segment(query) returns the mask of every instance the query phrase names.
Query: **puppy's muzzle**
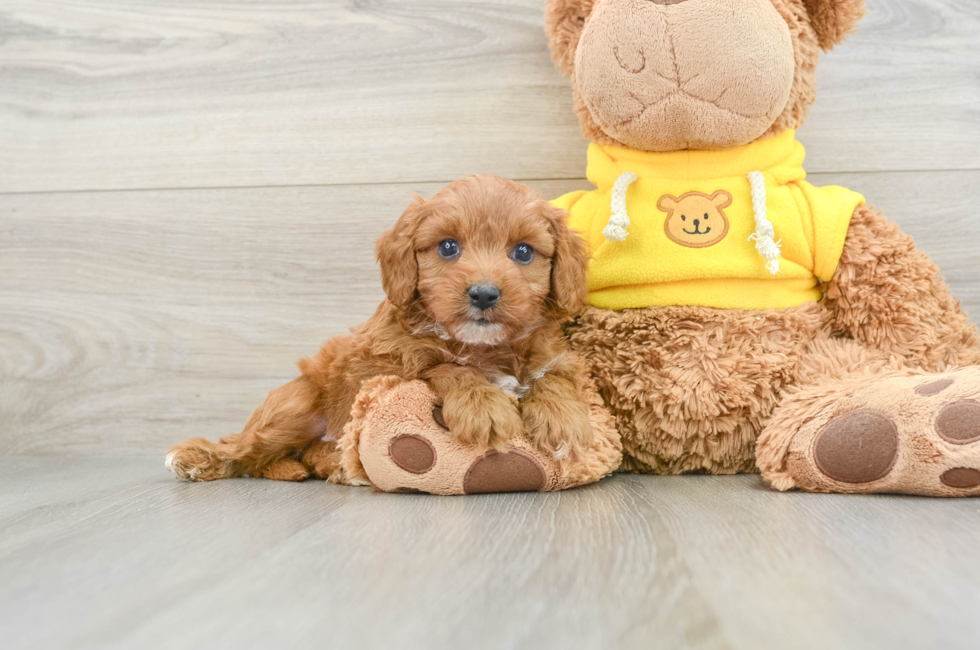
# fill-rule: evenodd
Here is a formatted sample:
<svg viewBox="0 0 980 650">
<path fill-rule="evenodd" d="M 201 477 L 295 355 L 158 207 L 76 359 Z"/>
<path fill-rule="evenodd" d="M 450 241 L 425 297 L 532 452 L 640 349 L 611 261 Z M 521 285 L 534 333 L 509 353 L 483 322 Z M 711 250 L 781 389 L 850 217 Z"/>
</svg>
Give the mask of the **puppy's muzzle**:
<svg viewBox="0 0 980 650">
<path fill-rule="evenodd" d="M 485 281 L 471 286 L 468 290 L 468 295 L 472 306 L 482 311 L 491 309 L 496 305 L 500 298 L 500 291 L 498 287 Z"/>
</svg>

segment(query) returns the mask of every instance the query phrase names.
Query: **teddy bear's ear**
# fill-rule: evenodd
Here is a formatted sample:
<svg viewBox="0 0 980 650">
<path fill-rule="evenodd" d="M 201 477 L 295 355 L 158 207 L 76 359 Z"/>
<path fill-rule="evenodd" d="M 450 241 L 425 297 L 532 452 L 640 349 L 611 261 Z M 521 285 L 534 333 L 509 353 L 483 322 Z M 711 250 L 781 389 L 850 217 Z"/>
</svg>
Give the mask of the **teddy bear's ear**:
<svg viewBox="0 0 980 650">
<path fill-rule="evenodd" d="M 658 201 L 657 206 L 659 210 L 669 213 L 675 209 L 678 205 L 678 198 L 671 195 L 663 195 Z"/>
<path fill-rule="evenodd" d="M 728 192 L 723 190 L 718 190 L 710 198 L 713 205 L 718 209 L 723 209 L 731 205 L 733 201 L 732 195 Z"/>
<path fill-rule="evenodd" d="M 564 75 L 571 75 L 573 70 L 576 52 L 579 40 L 588 17 L 591 13 L 596 0 L 548 0 L 545 19 L 545 30 L 549 40 L 552 58 Z"/>
<path fill-rule="evenodd" d="M 864 0 L 804 0 L 811 24 L 817 34 L 819 46 L 824 50 L 828 51 L 845 40 L 848 35 L 855 31 L 857 23 L 865 14 L 867 10 Z"/>
</svg>

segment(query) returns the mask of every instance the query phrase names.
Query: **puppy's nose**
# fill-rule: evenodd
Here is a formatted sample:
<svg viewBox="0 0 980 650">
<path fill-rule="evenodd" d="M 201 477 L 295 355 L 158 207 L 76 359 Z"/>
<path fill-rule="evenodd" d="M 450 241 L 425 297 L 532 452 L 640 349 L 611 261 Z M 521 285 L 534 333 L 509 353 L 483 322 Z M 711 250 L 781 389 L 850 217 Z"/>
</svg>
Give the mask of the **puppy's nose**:
<svg viewBox="0 0 980 650">
<path fill-rule="evenodd" d="M 694 222 L 695 228 L 696 230 L 699 229 L 700 221 L 701 220 L 695 219 Z"/>
<path fill-rule="evenodd" d="M 500 297 L 500 291 L 498 287 L 492 284 L 483 282 L 473 285 L 468 289 L 468 294 L 471 304 L 478 309 L 483 310 L 491 309 L 498 301 Z"/>
</svg>

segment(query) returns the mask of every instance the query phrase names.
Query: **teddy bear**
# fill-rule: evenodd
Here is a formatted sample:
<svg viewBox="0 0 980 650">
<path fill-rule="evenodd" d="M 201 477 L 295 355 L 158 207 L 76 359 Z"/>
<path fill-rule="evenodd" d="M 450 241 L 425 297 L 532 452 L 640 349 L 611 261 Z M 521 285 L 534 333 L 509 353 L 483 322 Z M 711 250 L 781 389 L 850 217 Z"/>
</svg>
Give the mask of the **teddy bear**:
<svg viewBox="0 0 980 650">
<path fill-rule="evenodd" d="M 556 200 L 591 247 L 588 309 L 566 328 L 572 349 L 585 359 L 621 433 L 624 450 L 622 470 L 663 474 L 727 474 L 757 472 L 778 491 L 794 488 L 817 492 L 891 492 L 941 496 L 980 495 L 980 338 L 935 266 L 916 244 L 856 193 L 841 187 L 815 187 L 806 181 L 803 147 L 794 135 L 815 98 L 815 72 L 820 53 L 840 44 L 866 12 L 863 0 L 547 0 L 546 29 L 554 61 L 572 81 L 575 110 L 589 145 L 587 177 L 596 188 L 572 193 Z"/>
<path fill-rule="evenodd" d="M 599 479 L 618 461 L 620 471 L 663 474 L 757 474 L 778 490 L 855 493 L 887 492 L 937 496 L 980 495 L 980 336 L 926 254 L 857 193 L 843 187 L 816 187 L 806 181 L 803 147 L 795 135 L 815 97 L 815 72 L 820 54 L 841 43 L 865 13 L 864 0 L 546 0 L 546 31 L 555 63 L 571 78 L 575 111 L 589 143 L 586 174 L 595 189 L 574 192 L 555 200 L 590 247 L 589 306 L 565 328 L 572 351 L 585 361 L 597 392 L 592 418 L 613 417 L 619 440 L 604 437 L 590 458 L 562 461 L 582 469 L 567 481 L 553 459 L 518 443 L 518 457 L 482 465 L 479 491 L 465 488 L 486 450 L 457 448 L 450 432 L 432 424 L 433 395 L 423 386 L 382 379 L 365 389 L 341 444 L 350 475 L 382 489 L 454 494 L 498 489 L 560 489 Z M 448 446 L 439 469 L 413 475 L 395 466 L 393 439 L 415 429 L 427 442 Z M 437 453 L 416 445 L 426 466 Z"/>
</svg>

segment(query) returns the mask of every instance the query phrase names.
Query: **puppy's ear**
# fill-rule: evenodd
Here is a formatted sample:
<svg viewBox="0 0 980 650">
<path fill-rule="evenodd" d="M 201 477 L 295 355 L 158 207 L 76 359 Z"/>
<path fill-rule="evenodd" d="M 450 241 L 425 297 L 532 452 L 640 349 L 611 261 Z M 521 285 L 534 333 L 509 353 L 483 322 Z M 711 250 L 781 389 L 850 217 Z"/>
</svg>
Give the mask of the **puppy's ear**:
<svg viewBox="0 0 980 650">
<path fill-rule="evenodd" d="M 425 202 L 420 196 L 415 196 L 413 203 L 409 206 L 393 227 L 381 235 L 376 242 L 376 255 L 380 265 L 382 285 L 390 302 L 401 308 L 406 307 L 414 298 L 418 280 L 418 266 L 415 251 L 414 241 L 417 228 L 425 213 Z"/>
<path fill-rule="evenodd" d="M 804 0 L 811 24 L 817 34 L 819 46 L 827 52 L 844 41 L 848 35 L 856 30 L 857 24 L 867 11 L 864 0 Z"/>
<path fill-rule="evenodd" d="M 548 37 L 552 58 L 564 75 L 570 76 L 573 70 L 577 47 L 588 16 L 592 13 L 593 7 L 597 0 L 548 0 L 545 19 L 545 30 Z"/>
<path fill-rule="evenodd" d="M 569 228 L 567 224 L 568 217 L 565 212 L 545 202 L 542 202 L 545 216 L 548 221 L 554 242 L 554 252 L 552 259 L 550 299 L 562 316 L 575 314 L 585 306 L 587 299 L 586 275 L 589 258 L 585 241 Z"/>
</svg>

